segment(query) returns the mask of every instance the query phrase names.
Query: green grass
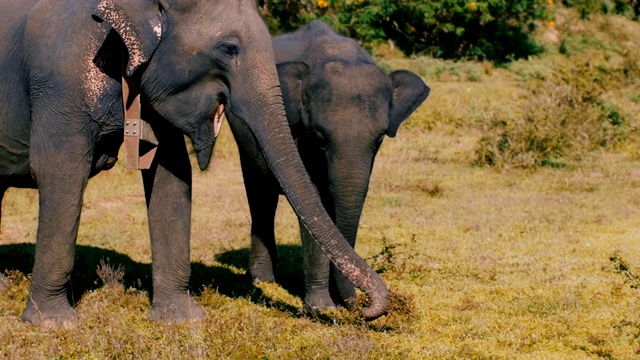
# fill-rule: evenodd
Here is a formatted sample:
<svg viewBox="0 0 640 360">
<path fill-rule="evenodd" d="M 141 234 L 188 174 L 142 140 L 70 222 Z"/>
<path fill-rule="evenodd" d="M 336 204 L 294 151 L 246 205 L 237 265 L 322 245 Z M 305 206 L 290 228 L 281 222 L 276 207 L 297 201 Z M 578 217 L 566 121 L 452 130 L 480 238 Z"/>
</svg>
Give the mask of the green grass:
<svg viewBox="0 0 640 360">
<path fill-rule="evenodd" d="M 534 94 L 529 85 L 555 77 L 559 66 L 574 67 L 558 50 L 561 40 L 545 56 L 499 68 L 483 63 L 454 63 L 425 58 L 410 59 L 384 58 L 385 66 L 410 68 L 420 73 L 433 90 L 429 99 L 400 129 L 396 139 L 386 139 L 377 159 L 362 219 L 356 251 L 378 270 L 394 295 L 390 315 L 367 324 L 342 311 L 319 315 L 302 315 L 303 282 L 297 220 L 283 198 L 275 224 L 282 258 L 277 284 L 252 285 L 244 276 L 248 255 L 250 219 L 235 145 L 225 124 L 208 172 L 194 171 L 194 200 L 192 238 L 193 295 L 208 315 L 202 323 L 160 325 L 147 320 L 150 252 L 141 179 L 137 173 L 124 170 L 121 165 L 91 180 L 85 197 L 71 290 L 81 322 L 72 329 L 42 330 L 18 321 L 27 297 L 37 221 L 37 192 L 10 188 L 5 197 L 0 234 L 0 262 L 11 278 L 11 286 L 0 295 L 0 358 L 118 359 L 122 358 L 319 359 L 592 359 L 632 359 L 640 357 L 640 294 L 638 290 L 640 267 L 640 161 L 637 138 L 638 84 L 632 81 L 620 86 L 608 86 L 600 97 L 614 103 L 625 116 L 625 137 L 614 146 L 577 147 L 568 167 L 518 166 L 505 160 L 506 166 L 476 165 L 477 153 L 483 139 L 496 134 L 495 119 L 518 121 L 528 112 L 539 115 L 521 102 Z M 556 19 L 563 39 L 579 31 L 595 31 L 612 48 L 600 22 L 620 21 L 618 29 L 638 30 L 638 24 L 618 18 L 604 20 L 594 15 L 591 23 L 574 22 L 585 30 L 565 31 L 561 19 Z M 613 70 L 615 55 L 601 60 Z"/>
</svg>

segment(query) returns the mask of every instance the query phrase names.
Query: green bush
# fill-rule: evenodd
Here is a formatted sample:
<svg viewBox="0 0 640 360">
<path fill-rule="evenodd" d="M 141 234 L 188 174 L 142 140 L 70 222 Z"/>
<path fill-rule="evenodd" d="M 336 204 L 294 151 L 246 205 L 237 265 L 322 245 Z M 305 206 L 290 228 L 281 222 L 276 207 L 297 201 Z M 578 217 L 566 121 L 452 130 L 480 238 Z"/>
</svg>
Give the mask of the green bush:
<svg viewBox="0 0 640 360">
<path fill-rule="evenodd" d="M 549 19 L 548 0 L 492 0 L 480 1 L 458 0 L 410 0 L 406 1 L 390 0 L 259 0 L 263 15 L 272 32 L 276 33 L 292 31 L 314 19 L 321 19 L 342 33 L 359 40 L 365 45 L 380 41 L 392 40 L 405 54 L 426 54 L 444 58 L 468 58 L 501 62 L 524 57 L 540 52 L 541 48 L 535 44 L 530 35 L 535 28 L 536 20 Z"/>
</svg>

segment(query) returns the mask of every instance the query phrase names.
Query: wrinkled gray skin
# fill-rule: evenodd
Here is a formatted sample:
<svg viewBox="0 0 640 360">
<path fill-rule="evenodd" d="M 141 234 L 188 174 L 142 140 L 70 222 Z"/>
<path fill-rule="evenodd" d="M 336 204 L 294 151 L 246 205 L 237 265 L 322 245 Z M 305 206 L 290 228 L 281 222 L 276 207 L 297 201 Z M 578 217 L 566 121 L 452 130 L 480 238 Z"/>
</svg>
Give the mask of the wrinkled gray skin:
<svg viewBox="0 0 640 360">
<path fill-rule="evenodd" d="M 273 41 L 279 75 L 282 86 L 287 116 L 302 159 L 320 193 L 323 204 L 334 221 L 351 246 L 355 246 L 356 236 L 375 156 L 385 136 L 394 137 L 399 126 L 428 96 L 429 89 L 418 76 L 408 71 L 399 70 L 387 75 L 375 65 L 373 59 L 355 41 L 337 34 L 322 21 L 315 21 L 293 33 L 276 37 Z M 239 146 L 245 184 L 252 218 L 249 272 L 254 282 L 273 281 L 277 255 L 274 235 L 274 219 L 280 187 L 258 151 L 253 136 L 232 127 Z M 305 228 L 301 225 L 301 234 L 304 251 L 305 281 L 305 307 L 321 310 L 335 306 L 334 299 L 350 307 L 355 299 L 354 286 L 332 267 L 329 258 L 321 251 Z M 334 280 L 330 297 L 330 271 Z"/>
<path fill-rule="evenodd" d="M 160 145 L 151 169 L 142 171 L 152 246 L 153 293 L 150 319 L 166 321 L 183 321 L 203 318 L 204 313 L 189 296 L 187 289 L 190 273 L 191 168 L 183 135 L 188 135 L 195 149 L 200 169 L 207 168 L 214 143 L 212 120 L 217 103 L 225 104 L 228 121 L 254 137 L 269 166 L 276 175 L 293 206 L 328 254 L 372 300 L 372 307 L 362 310 L 366 317 L 373 318 L 384 313 L 388 305 L 388 292 L 383 282 L 350 247 L 335 227 L 327 225 L 329 219 L 296 152 L 285 115 L 270 38 L 253 0 L 207 1 L 184 0 L 0 0 L 0 195 L 9 187 L 37 188 L 39 192 L 39 215 L 35 259 L 29 298 L 21 319 L 36 325 L 46 326 L 73 323 L 77 315 L 67 300 L 67 286 L 72 268 L 84 189 L 90 177 L 113 166 L 123 138 L 122 74 L 139 85 L 142 95 L 142 114 L 158 134 Z"/>
</svg>

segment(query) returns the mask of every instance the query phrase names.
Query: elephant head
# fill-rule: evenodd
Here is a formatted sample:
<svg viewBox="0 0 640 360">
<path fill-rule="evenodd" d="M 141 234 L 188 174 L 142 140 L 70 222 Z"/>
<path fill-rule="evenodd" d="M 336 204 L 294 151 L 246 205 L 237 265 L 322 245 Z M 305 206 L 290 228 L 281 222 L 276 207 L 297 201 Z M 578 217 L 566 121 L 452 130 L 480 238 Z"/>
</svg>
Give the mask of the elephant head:
<svg viewBox="0 0 640 360">
<path fill-rule="evenodd" d="M 330 206 L 329 212 L 350 244 L 354 244 L 360 216 L 367 192 L 374 160 L 385 136 L 395 137 L 400 125 L 429 96 L 429 89 L 419 77 L 410 71 L 398 70 L 388 75 L 373 64 L 356 64 L 340 61 L 329 61 L 303 71 L 299 63 L 278 64 L 286 104 L 292 103 L 291 96 L 299 103 L 298 115 L 289 114 L 291 127 L 297 130 L 298 146 L 310 173 L 317 176 L 311 176 L 318 185 L 326 184 L 330 199 L 323 201 Z M 293 72 L 286 67 L 295 67 Z M 291 112 L 289 104 L 286 111 Z"/>
<path fill-rule="evenodd" d="M 325 252 L 355 286 L 361 289 L 370 297 L 372 305 L 362 310 L 365 318 L 374 318 L 384 314 L 388 305 L 388 291 L 380 278 L 351 248 L 337 229 L 322 206 L 317 191 L 311 182 L 297 152 L 287 121 L 270 37 L 253 0 L 217 1 L 187 0 L 103 0 L 98 8 L 97 18 L 113 28 L 122 38 L 128 53 L 124 70 L 126 76 L 140 79 L 140 89 L 144 103 L 160 116 L 189 137 L 195 150 L 200 169 L 207 168 L 214 143 L 214 127 L 212 122 L 219 105 L 225 105 L 225 113 L 229 121 L 248 128 L 256 139 L 271 169 L 278 179 L 294 210 Z"/>
</svg>

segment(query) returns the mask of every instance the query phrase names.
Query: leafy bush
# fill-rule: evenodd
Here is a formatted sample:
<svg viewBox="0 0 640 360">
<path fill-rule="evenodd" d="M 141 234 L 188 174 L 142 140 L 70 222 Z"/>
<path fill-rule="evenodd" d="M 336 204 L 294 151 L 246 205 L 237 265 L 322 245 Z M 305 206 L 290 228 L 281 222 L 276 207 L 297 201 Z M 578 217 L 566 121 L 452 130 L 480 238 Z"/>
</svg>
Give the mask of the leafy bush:
<svg viewBox="0 0 640 360">
<path fill-rule="evenodd" d="M 359 40 L 365 45 L 378 41 L 392 40 L 405 54 L 427 54 L 443 58 L 470 58 L 500 62 L 529 56 L 541 51 L 529 35 L 535 28 L 535 21 L 550 18 L 546 7 L 551 0 L 492 0 L 480 1 L 458 0 L 411 0 L 407 1 L 385 0 L 259 0 L 263 15 L 273 33 L 289 32 L 314 19 L 321 19 L 342 33 Z"/>
</svg>

